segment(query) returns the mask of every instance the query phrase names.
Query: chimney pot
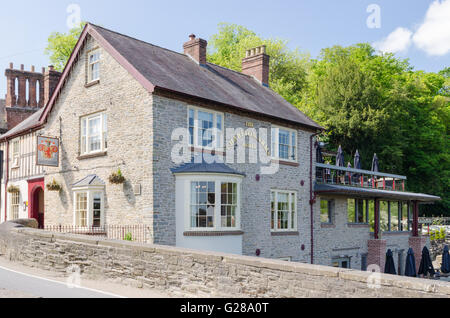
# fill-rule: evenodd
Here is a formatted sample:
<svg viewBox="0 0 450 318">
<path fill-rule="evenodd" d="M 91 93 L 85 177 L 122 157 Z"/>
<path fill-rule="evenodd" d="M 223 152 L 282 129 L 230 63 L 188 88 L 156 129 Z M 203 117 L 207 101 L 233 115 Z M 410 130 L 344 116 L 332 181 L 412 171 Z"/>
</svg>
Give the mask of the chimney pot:
<svg viewBox="0 0 450 318">
<path fill-rule="evenodd" d="M 35 70 L 35 66 L 31 66 L 31 72 L 33 72 L 34 74 Z"/>
<path fill-rule="evenodd" d="M 10 69 L 13 69 L 14 67 L 14 66 L 12 62 L 10 62 Z"/>
<path fill-rule="evenodd" d="M 21 64 L 21 71 L 24 71 L 24 64 Z"/>
<path fill-rule="evenodd" d="M 53 65 L 49 65 L 49 71 L 54 71 L 54 66 Z"/>
<path fill-rule="evenodd" d="M 207 61 L 207 55 L 206 57 L 207 47 L 207 41 L 203 39 L 199 38 L 195 38 L 197 37 L 193 33 L 189 36 L 191 40 L 183 44 L 184 52 L 184 54 L 188 55 L 198 63 L 201 65 L 206 65 Z"/>
<path fill-rule="evenodd" d="M 246 51 L 246 56 L 242 62 L 242 73 L 247 75 L 252 76 L 258 80 L 261 84 L 265 86 L 269 86 L 270 57 L 266 53 L 266 45 L 261 45 L 263 46 L 256 47 Z"/>
</svg>

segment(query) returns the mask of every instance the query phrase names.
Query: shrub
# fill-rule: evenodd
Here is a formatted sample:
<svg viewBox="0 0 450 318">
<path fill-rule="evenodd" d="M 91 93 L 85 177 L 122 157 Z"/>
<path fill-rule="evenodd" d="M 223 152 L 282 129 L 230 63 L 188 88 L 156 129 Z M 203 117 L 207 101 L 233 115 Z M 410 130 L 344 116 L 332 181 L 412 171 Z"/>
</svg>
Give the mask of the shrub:
<svg viewBox="0 0 450 318">
<path fill-rule="evenodd" d="M 16 186 L 12 185 L 8 187 L 7 192 L 10 193 L 20 193 L 20 188 Z"/>
<path fill-rule="evenodd" d="M 54 180 L 50 183 L 46 185 L 46 186 L 49 191 L 53 191 L 57 192 L 61 191 L 62 188 L 60 184 L 55 181 L 57 180 L 53 179 Z"/>
<path fill-rule="evenodd" d="M 111 174 L 111 176 L 109 178 L 110 183 L 115 184 L 123 184 L 125 181 L 125 179 L 123 175 L 122 174 L 121 169 L 118 169 L 118 171 Z"/>
<path fill-rule="evenodd" d="M 125 241 L 131 241 L 129 242 L 133 241 L 132 233 L 127 233 L 124 238 Z"/>
</svg>

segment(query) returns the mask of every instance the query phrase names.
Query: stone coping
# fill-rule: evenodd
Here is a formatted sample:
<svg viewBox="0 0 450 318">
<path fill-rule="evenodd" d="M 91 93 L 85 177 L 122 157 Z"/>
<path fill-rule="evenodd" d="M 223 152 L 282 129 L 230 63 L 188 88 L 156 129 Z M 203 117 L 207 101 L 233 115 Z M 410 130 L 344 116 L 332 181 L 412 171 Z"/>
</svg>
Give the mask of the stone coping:
<svg viewBox="0 0 450 318">
<path fill-rule="evenodd" d="M 154 253 L 158 253 L 168 255 L 181 255 L 188 256 L 198 259 L 206 259 L 210 261 L 214 261 L 280 271 L 292 273 L 299 273 L 314 276 L 332 277 L 350 281 L 363 282 L 367 282 L 372 278 L 374 273 L 316 265 L 290 262 L 253 257 L 211 252 L 207 252 L 175 247 L 136 243 L 132 242 L 111 240 L 79 235 L 54 233 L 41 230 L 20 227 L 9 229 L 11 231 L 37 238 L 47 240 L 51 242 L 62 241 L 69 241 L 75 243 L 93 245 L 128 250 L 132 249 L 137 252 Z M 383 274 L 381 273 L 376 275 L 380 280 L 381 286 L 390 286 L 429 293 L 434 292 L 450 296 L 450 284 L 445 282 Z"/>
</svg>

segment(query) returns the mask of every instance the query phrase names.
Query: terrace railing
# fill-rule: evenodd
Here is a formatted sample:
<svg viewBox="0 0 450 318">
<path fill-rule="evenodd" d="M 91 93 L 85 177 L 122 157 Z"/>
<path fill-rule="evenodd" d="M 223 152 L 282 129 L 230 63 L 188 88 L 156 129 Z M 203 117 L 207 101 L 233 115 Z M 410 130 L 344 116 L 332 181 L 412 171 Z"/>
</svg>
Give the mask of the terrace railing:
<svg viewBox="0 0 450 318">
<path fill-rule="evenodd" d="M 406 191 L 406 183 L 407 177 L 398 175 L 356 169 L 316 163 L 316 183 L 319 184 L 345 185 L 346 186 L 366 188 L 395 191 Z"/>
<path fill-rule="evenodd" d="M 72 234 L 81 235 L 94 236 L 103 238 L 107 239 L 118 240 L 124 240 L 136 242 L 141 243 L 148 243 L 150 240 L 150 226 L 144 225 L 109 225 L 97 227 L 81 227 L 70 225 L 56 225 L 54 226 L 45 226 L 44 230 L 52 232 Z"/>
</svg>

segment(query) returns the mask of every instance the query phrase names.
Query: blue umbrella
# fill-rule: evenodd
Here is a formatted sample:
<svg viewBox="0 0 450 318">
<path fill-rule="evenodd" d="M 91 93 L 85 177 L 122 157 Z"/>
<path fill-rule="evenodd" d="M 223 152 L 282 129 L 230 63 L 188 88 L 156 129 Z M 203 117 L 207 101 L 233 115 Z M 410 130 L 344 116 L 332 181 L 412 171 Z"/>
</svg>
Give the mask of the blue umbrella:
<svg viewBox="0 0 450 318">
<path fill-rule="evenodd" d="M 447 244 L 444 248 L 443 256 L 442 261 L 441 271 L 446 274 L 450 273 L 450 262 L 449 247 Z"/>
<path fill-rule="evenodd" d="M 418 275 L 424 275 L 425 277 L 429 275 L 434 278 L 435 272 L 431 259 L 428 248 L 425 246 L 423 249 L 422 253 L 422 257 L 419 269 Z"/>
<path fill-rule="evenodd" d="M 379 160 L 376 154 L 374 154 L 374 156 L 372 164 L 372 171 L 375 172 L 379 172 Z"/>
<path fill-rule="evenodd" d="M 415 260 L 414 253 L 412 248 L 411 247 L 408 251 L 408 254 L 406 259 L 405 276 L 412 277 L 417 277 L 416 265 Z"/>
<path fill-rule="evenodd" d="M 389 274 L 396 275 L 395 263 L 394 262 L 393 253 L 391 249 L 390 248 L 387 252 L 386 257 L 385 272 L 383 273 Z"/>
</svg>

